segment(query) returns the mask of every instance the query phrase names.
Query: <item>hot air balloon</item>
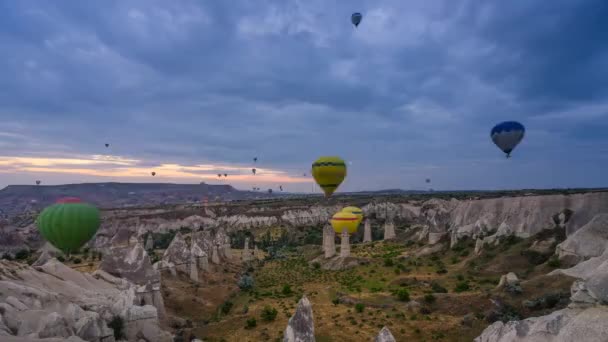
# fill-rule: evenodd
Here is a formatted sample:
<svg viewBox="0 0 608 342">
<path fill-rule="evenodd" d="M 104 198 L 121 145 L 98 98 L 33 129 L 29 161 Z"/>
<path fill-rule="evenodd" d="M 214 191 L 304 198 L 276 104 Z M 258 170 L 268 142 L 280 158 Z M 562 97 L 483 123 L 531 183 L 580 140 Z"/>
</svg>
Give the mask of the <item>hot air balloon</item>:
<svg viewBox="0 0 608 342">
<path fill-rule="evenodd" d="M 255 157 L 253 159 L 254 163 L 256 163 L 258 159 L 259 158 Z"/>
<path fill-rule="evenodd" d="M 154 176 L 156 175 L 156 172 L 153 171 L 152 173 L 151 171 L 151 175 Z"/>
<path fill-rule="evenodd" d="M 493 142 L 505 153 L 507 158 L 510 158 L 510 155 L 514 148 L 520 143 L 524 136 L 525 132 L 525 127 L 521 123 L 513 121 L 507 121 L 498 124 L 492 128 L 491 133 L 491 137 Z"/>
<path fill-rule="evenodd" d="M 426 183 L 430 183 L 431 181 L 428 177 L 425 181 Z"/>
<path fill-rule="evenodd" d="M 38 217 L 36 222 L 41 235 L 54 246 L 67 254 L 78 250 L 94 236 L 100 224 L 100 217 L 99 210 L 92 205 L 83 203 L 78 198 L 65 198 L 60 200 L 55 204 L 44 209 Z"/>
<path fill-rule="evenodd" d="M 41 181 L 39 180 L 37 180 L 35 181 L 36 185 L 40 185 Z"/>
<path fill-rule="evenodd" d="M 221 178 L 221 174 L 217 174 L 218 178 Z"/>
<path fill-rule="evenodd" d="M 110 146 L 109 145 L 108 143 L 105 143 L 105 146 L 106 148 Z"/>
<path fill-rule="evenodd" d="M 227 173 L 224 173 L 224 177 L 227 177 Z"/>
<path fill-rule="evenodd" d="M 252 168 L 252 172 L 254 176 L 255 175 L 257 170 L 255 169 L 257 168 Z"/>
<path fill-rule="evenodd" d="M 271 194 L 272 194 L 273 190 L 272 189 L 268 189 L 268 193 Z"/>
<path fill-rule="evenodd" d="M 354 213 L 340 211 L 333 216 L 330 222 L 333 228 L 336 233 L 341 234 L 344 229 L 346 229 L 350 235 L 357 231 L 359 223 L 359 218 Z"/>
<path fill-rule="evenodd" d="M 353 214 L 357 216 L 358 220 L 359 225 L 360 224 L 363 218 L 363 212 L 360 208 L 352 206 L 349 206 L 344 208 L 340 211 L 344 212 L 348 212 Z"/>
<path fill-rule="evenodd" d="M 327 197 L 331 196 L 343 181 L 346 176 L 346 166 L 345 161 L 338 157 L 321 157 L 312 164 L 312 173 L 314 178 L 317 183 L 323 190 L 326 196 Z"/>
<path fill-rule="evenodd" d="M 279 186 L 280 191 L 283 191 L 283 187 L 281 186 Z"/>
<path fill-rule="evenodd" d="M 358 26 L 362 20 L 362 14 L 358 12 L 356 12 L 351 15 L 351 22 L 356 26 L 354 27 L 358 27 Z"/>
</svg>

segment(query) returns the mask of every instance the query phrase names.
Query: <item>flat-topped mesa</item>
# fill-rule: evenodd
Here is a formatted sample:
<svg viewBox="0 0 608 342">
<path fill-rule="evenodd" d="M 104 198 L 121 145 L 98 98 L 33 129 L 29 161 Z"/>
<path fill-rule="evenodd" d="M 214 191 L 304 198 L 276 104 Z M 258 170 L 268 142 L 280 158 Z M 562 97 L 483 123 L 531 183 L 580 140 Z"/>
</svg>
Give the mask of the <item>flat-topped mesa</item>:
<svg viewBox="0 0 608 342">
<path fill-rule="evenodd" d="M 336 253 L 335 246 L 335 233 L 333 229 L 330 225 L 326 225 L 323 229 L 324 245 L 323 244 L 324 256 L 325 258 L 329 258 L 333 257 Z"/>
<path fill-rule="evenodd" d="M 395 226 L 392 220 L 388 220 L 384 225 L 384 240 L 388 240 L 393 239 L 396 237 L 395 228 Z"/>
<path fill-rule="evenodd" d="M 349 257 L 350 255 L 350 248 L 349 233 L 347 229 L 344 229 L 341 234 L 341 242 L 340 257 L 345 258 Z"/>
<path fill-rule="evenodd" d="M 364 225 L 364 234 L 363 243 L 372 242 L 372 236 L 371 227 L 371 223 L 369 219 L 366 219 Z"/>
<path fill-rule="evenodd" d="M 310 302 L 305 295 L 303 296 L 298 303 L 296 310 L 293 316 L 289 319 L 288 324 L 284 332 L 283 342 L 315 342 L 314 327 L 314 323 L 312 307 Z"/>
</svg>

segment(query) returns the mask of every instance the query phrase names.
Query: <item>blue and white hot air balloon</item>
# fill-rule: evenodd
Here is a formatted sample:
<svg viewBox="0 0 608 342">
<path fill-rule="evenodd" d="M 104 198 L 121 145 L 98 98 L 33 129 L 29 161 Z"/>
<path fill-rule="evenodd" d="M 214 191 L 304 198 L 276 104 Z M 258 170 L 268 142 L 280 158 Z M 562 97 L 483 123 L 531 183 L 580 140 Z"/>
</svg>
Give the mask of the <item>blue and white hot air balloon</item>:
<svg viewBox="0 0 608 342">
<path fill-rule="evenodd" d="M 356 12 L 351 15 L 351 21 L 357 28 L 362 19 L 362 14 L 358 12 Z"/>
<path fill-rule="evenodd" d="M 524 136 L 525 132 L 525 127 L 521 123 L 513 121 L 507 121 L 498 124 L 492 128 L 491 133 L 491 137 L 494 143 L 505 153 L 507 158 L 509 158 L 511 153 L 516 146 L 520 143 Z"/>
</svg>

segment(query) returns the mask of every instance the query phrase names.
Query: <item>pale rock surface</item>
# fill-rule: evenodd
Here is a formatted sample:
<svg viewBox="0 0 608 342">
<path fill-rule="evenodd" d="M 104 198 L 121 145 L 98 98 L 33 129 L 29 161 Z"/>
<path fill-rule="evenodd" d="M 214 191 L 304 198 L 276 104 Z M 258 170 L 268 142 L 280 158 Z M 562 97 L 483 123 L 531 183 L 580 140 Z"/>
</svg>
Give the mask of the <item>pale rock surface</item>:
<svg viewBox="0 0 608 342">
<path fill-rule="evenodd" d="M 177 272 L 174 264 L 170 262 L 163 260 L 161 260 L 153 264 L 153 269 L 159 271 L 159 272 L 166 271 L 170 272 L 173 277 L 177 276 Z"/>
<path fill-rule="evenodd" d="M 251 253 L 249 249 L 249 237 L 246 237 L 244 243 L 244 247 L 242 255 L 242 260 L 246 262 L 251 260 Z"/>
<path fill-rule="evenodd" d="M 350 256 L 350 248 L 349 235 L 348 230 L 344 229 L 342 233 L 341 234 L 341 242 L 340 257 L 342 258 L 346 258 Z"/>
<path fill-rule="evenodd" d="M 212 260 L 211 260 L 213 264 L 220 264 L 220 261 L 218 251 L 218 247 L 214 245 L 212 255 Z"/>
<path fill-rule="evenodd" d="M 162 259 L 169 262 L 173 263 L 178 271 L 182 272 L 187 274 L 188 270 L 187 267 L 190 257 L 190 249 L 183 235 L 179 232 L 177 232 L 168 247 L 165 251 Z"/>
<path fill-rule="evenodd" d="M 152 234 L 149 234 L 146 240 L 145 247 L 146 250 L 152 250 L 154 246 L 153 237 L 152 239 Z"/>
<path fill-rule="evenodd" d="M 330 225 L 325 225 L 323 229 L 323 243 L 324 257 L 326 258 L 330 258 L 334 256 L 335 256 L 336 252 L 335 243 L 335 233 L 333 229 Z"/>
<path fill-rule="evenodd" d="M 394 337 L 388 328 L 386 327 L 387 326 L 383 327 L 375 339 L 375 342 L 396 342 L 395 338 Z"/>
<path fill-rule="evenodd" d="M 377 203 L 373 202 L 366 205 L 361 208 L 366 218 L 374 215 L 377 219 L 384 220 L 392 219 L 414 221 L 420 214 L 420 207 L 405 203 L 395 203 L 385 202 Z"/>
<path fill-rule="evenodd" d="M 391 221 L 389 221 L 384 224 L 384 240 L 388 240 L 393 239 L 396 237 L 395 230 L 395 226 L 393 222 Z"/>
<path fill-rule="evenodd" d="M 298 303 L 296 310 L 293 316 L 289 319 L 288 324 L 284 332 L 284 342 L 315 342 L 314 329 L 314 324 L 312 307 L 310 301 L 304 295 Z"/>
<path fill-rule="evenodd" d="M 571 235 L 563 242 L 557 246 L 556 251 L 560 261 L 568 265 L 574 265 L 589 258 L 599 256 L 605 252 L 608 248 L 608 213 L 597 215 L 589 222 Z"/>
<path fill-rule="evenodd" d="M 119 315 L 127 320 L 127 326 L 132 323 L 128 321 L 128 312 L 140 308 L 137 304 L 136 286 L 127 280 L 117 278 L 99 269 L 93 274 L 81 273 L 62 264 L 55 259 L 51 259 L 46 263 L 36 268 L 8 261 L 0 261 L 0 330 L 0 334 L 9 332 L 20 336 L 2 336 L 1 341 L 19 341 L 36 340 L 40 338 L 53 337 L 63 341 L 68 340 L 79 340 L 69 336 L 76 335 L 86 341 L 113 341 L 112 331 L 107 325 L 114 315 Z M 130 327 L 135 335 L 144 334 L 145 329 L 159 329 L 158 312 L 154 306 L 148 306 L 148 311 L 154 312 L 155 319 L 151 319 L 148 323 L 152 328 L 145 326 Z M 148 341 L 170 341 L 159 337 L 170 336 L 158 330 L 158 334 Z"/>
<path fill-rule="evenodd" d="M 443 222 L 445 226 L 443 231 L 451 231 L 452 245 L 459 239 L 465 236 L 469 236 L 475 238 L 496 232 L 504 235 L 511 233 L 524 238 L 529 237 L 545 229 L 560 226 L 565 228 L 568 236 L 572 234 L 590 221 L 595 215 L 607 212 L 608 202 L 608 191 L 582 194 L 508 197 L 457 202 L 456 206 L 450 211 L 449 219 Z M 571 210 L 572 214 L 568 219 L 564 213 L 566 209 Z"/>
<path fill-rule="evenodd" d="M 371 221 L 370 223 L 370 220 L 365 220 L 364 227 L 364 234 L 363 243 L 372 242 Z"/>
</svg>

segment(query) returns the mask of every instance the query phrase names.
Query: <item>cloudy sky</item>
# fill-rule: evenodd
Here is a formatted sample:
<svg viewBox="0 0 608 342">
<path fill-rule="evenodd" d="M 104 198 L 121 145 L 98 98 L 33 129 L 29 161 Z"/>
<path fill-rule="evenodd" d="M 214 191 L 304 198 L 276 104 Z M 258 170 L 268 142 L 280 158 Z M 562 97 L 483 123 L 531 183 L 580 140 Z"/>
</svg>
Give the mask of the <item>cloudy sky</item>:
<svg viewBox="0 0 608 342">
<path fill-rule="evenodd" d="M 309 0 L 153 1 L 22 1 L 0 1 L 0 188 L 10 184 L 33 184 L 38 178 L 45 184 L 109 181 L 142 182 L 229 183 L 243 189 L 253 186 L 276 187 L 281 183 L 289 191 L 311 191 L 310 164 L 321 155 L 338 155 L 349 162 L 349 174 L 341 190 L 396 188 L 425 189 L 424 178 L 431 178 L 434 189 L 585 187 L 606 186 L 608 159 L 608 86 L 607 1 L 533 0 L 489 1 L 418 0 L 348 1 Z M 508 161 L 488 137 L 492 125 L 505 120 L 519 120 L 527 127 L 526 136 Z M 350 14 L 358 10 L 365 18 L 356 30 L 350 22 Z M 250 175 L 254 156 L 258 156 L 258 176 Z M 228 179 L 217 180 L 217 173 L 229 173 Z"/>
</svg>

